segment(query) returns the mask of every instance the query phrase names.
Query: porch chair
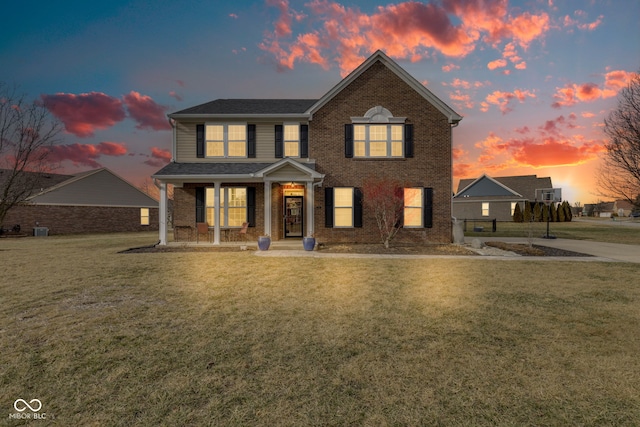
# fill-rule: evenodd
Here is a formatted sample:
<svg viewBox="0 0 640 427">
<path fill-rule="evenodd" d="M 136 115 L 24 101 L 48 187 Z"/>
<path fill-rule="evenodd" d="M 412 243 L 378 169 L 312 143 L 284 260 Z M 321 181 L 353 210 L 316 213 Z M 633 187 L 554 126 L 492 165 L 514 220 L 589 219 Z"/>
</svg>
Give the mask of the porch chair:
<svg viewBox="0 0 640 427">
<path fill-rule="evenodd" d="M 238 234 L 238 240 L 245 242 L 246 242 L 247 231 L 248 231 L 249 222 L 243 222 L 242 227 L 239 231 Z"/>
<path fill-rule="evenodd" d="M 210 232 L 208 224 L 205 222 L 200 222 L 196 224 L 196 243 L 199 243 L 199 235 L 202 234 L 206 234 L 207 236 L 208 242 L 210 242 L 211 241 L 210 236 Z"/>
</svg>

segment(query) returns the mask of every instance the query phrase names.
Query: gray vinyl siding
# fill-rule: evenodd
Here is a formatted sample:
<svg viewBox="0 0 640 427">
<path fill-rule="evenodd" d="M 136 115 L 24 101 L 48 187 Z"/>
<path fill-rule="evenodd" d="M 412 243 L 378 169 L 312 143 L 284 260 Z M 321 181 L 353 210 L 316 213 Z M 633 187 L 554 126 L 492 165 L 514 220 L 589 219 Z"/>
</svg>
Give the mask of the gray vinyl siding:
<svg viewBox="0 0 640 427">
<path fill-rule="evenodd" d="M 276 161 L 275 154 L 275 133 L 274 126 L 277 124 L 289 123 L 291 120 L 281 121 L 230 120 L 219 122 L 222 123 L 228 123 L 237 122 L 251 124 L 256 124 L 256 158 L 224 159 L 197 158 L 196 153 L 196 125 L 205 121 L 181 122 L 176 125 L 176 162 L 180 163 L 201 162 L 218 162 L 222 161 L 227 162 L 269 162 Z M 307 124 L 307 122 L 298 122 L 301 124 Z"/>
</svg>

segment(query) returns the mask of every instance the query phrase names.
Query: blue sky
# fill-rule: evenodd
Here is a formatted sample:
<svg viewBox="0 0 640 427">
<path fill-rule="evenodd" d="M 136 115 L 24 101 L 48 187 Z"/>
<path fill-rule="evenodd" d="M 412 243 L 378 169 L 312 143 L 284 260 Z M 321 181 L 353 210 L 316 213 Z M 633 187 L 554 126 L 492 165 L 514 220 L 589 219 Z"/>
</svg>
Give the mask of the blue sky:
<svg viewBox="0 0 640 427">
<path fill-rule="evenodd" d="M 165 114 L 217 98 L 319 98 L 376 49 L 381 49 L 465 118 L 454 132 L 454 179 L 476 177 L 483 173 L 493 176 L 528 174 L 550 177 L 569 202 L 590 203 L 600 198 L 594 183 L 599 160 L 603 155 L 602 121 L 617 103 L 616 94 L 640 68 L 640 2 L 633 0 L 587 1 L 534 0 L 530 1 L 482 0 L 448 0 L 413 2 L 330 1 L 326 0 L 207 1 L 129 1 L 89 2 L 73 1 L 48 2 L 40 1 L 12 2 L 2 8 L 8 18 L 0 29 L 0 81 L 15 86 L 31 97 L 45 100 L 51 111 L 67 125 L 61 145 L 54 153 L 64 172 L 73 173 L 105 165 L 136 185 L 167 162 L 172 138 Z"/>
</svg>

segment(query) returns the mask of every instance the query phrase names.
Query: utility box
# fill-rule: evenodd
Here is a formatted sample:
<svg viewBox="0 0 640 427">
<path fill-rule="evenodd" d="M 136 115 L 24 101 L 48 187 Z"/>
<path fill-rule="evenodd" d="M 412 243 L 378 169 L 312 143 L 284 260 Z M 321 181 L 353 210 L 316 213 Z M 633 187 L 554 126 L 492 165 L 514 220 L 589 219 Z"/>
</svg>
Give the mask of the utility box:
<svg viewBox="0 0 640 427">
<path fill-rule="evenodd" d="M 35 236 L 44 237 L 48 236 L 48 231 L 50 230 L 46 227 L 34 227 L 33 230 L 33 235 Z"/>
</svg>

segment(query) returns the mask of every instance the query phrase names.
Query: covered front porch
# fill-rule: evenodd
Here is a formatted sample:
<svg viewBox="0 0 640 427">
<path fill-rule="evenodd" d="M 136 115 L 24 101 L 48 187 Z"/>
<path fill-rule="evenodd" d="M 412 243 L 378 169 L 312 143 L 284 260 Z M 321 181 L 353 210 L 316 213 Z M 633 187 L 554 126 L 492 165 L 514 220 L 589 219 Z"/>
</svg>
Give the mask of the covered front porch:
<svg viewBox="0 0 640 427">
<path fill-rule="evenodd" d="M 315 171 L 312 163 L 304 164 L 288 157 L 272 164 L 250 163 L 225 164 L 226 168 L 221 168 L 219 164 L 170 164 L 154 176 L 160 191 L 159 228 L 159 245 L 166 245 L 172 242 L 192 243 L 192 242 L 215 245 L 236 244 L 229 236 L 236 236 L 245 222 L 249 224 L 249 232 L 243 236 L 246 240 L 255 242 L 258 236 L 269 235 L 274 242 L 283 239 L 297 239 L 314 234 L 314 204 L 316 187 L 321 186 L 324 176 Z M 168 205 L 168 185 L 174 185 L 174 205 L 173 226 L 169 240 Z M 216 173 L 222 170 L 242 173 Z M 202 234 L 203 224 L 206 223 L 206 232 Z"/>
</svg>

